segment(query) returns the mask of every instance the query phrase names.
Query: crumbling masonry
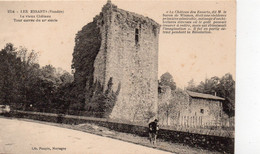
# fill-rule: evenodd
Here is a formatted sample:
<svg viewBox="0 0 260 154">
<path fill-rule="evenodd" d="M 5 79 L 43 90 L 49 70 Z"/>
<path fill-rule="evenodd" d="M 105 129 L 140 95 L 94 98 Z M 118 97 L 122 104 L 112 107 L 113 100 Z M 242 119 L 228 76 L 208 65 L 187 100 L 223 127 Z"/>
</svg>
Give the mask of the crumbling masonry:
<svg viewBox="0 0 260 154">
<path fill-rule="evenodd" d="M 108 83 L 112 78 L 113 84 L 112 90 L 116 92 L 120 86 L 120 91 L 116 99 L 116 101 L 110 114 L 109 115 L 110 118 L 134 121 L 146 121 L 157 113 L 158 89 L 158 41 L 160 25 L 151 19 L 147 17 L 120 9 L 109 1 L 104 5 L 100 14 L 96 16 L 92 22 L 83 27 L 81 31 L 77 34 L 75 47 L 73 55 L 73 66 L 75 69 L 75 82 L 77 85 L 84 93 L 86 108 L 90 107 L 99 102 L 91 102 L 90 99 L 94 95 L 94 91 L 90 90 L 94 83 L 99 83 L 103 86 L 105 91 Z"/>
</svg>

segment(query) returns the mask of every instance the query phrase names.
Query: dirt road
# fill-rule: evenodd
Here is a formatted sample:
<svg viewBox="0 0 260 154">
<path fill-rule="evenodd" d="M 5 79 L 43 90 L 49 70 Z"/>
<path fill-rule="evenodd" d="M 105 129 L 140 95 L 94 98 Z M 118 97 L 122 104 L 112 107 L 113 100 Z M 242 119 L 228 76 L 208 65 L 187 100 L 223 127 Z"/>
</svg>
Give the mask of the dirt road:
<svg viewBox="0 0 260 154">
<path fill-rule="evenodd" d="M 13 153 L 17 154 L 32 153 L 60 153 L 64 154 L 67 153 L 74 154 L 72 153 L 83 154 L 107 154 L 111 153 L 116 154 L 142 154 L 147 153 L 151 154 L 153 153 L 160 154 L 169 153 L 164 151 L 163 151 L 138 145 L 117 140 L 74 130 L 52 126 L 37 123 L 22 121 L 15 119 L 10 119 L 0 118 L 0 153 Z"/>
</svg>

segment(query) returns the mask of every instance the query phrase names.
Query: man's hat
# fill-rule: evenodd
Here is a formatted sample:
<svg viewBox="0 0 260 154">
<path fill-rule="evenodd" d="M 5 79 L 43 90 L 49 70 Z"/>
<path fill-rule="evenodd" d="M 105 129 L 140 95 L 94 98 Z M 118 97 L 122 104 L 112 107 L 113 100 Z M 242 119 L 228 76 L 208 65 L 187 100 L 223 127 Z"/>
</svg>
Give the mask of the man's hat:
<svg viewBox="0 0 260 154">
<path fill-rule="evenodd" d="M 153 120 L 156 122 L 158 122 L 158 119 Z"/>
</svg>

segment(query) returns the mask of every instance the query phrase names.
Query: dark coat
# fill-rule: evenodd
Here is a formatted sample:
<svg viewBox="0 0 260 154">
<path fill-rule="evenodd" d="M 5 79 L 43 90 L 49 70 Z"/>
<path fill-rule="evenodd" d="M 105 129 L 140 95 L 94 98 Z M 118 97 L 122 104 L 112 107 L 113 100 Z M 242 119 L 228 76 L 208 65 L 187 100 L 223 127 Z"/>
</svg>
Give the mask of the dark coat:
<svg viewBox="0 0 260 154">
<path fill-rule="evenodd" d="M 157 135 L 159 128 L 159 124 L 158 126 L 157 122 L 153 121 L 154 122 L 149 123 L 149 133 L 156 133 Z"/>
</svg>

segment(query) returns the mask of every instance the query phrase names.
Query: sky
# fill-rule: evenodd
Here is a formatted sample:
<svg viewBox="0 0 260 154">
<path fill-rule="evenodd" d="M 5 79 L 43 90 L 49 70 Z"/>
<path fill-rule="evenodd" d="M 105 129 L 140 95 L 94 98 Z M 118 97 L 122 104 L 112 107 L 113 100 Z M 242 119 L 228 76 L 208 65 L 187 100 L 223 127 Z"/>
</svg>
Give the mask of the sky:
<svg viewBox="0 0 260 154">
<path fill-rule="evenodd" d="M 220 1 L 191 1 L 187 2 L 179 1 L 125 1 L 121 0 L 111 2 L 122 9 L 137 13 L 151 18 L 162 25 L 162 14 L 169 10 L 211 10 L 218 9 L 227 10 L 228 14 L 227 27 L 227 31 L 217 31 L 210 34 L 177 34 L 171 35 L 163 34 L 161 29 L 159 37 L 159 57 L 158 78 L 165 72 L 171 73 L 178 87 L 182 88 L 186 86 L 188 82 L 192 79 L 197 83 L 211 77 L 216 76 L 220 77 L 227 73 L 231 73 L 235 80 L 236 36 L 236 26 L 235 7 L 234 2 L 230 1 L 226 2 Z M 30 50 L 34 50 L 40 53 L 39 62 L 41 66 L 50 64 L 56 67 L 60 67 L 71 72 L 71 66 L 75 35 L 83 26 L 92 21 L 94 17 L 100 13 L 102 7 L 106 2 L 106 0 L 99 1 L 55 2 L 0 2 L 0 17 L 1 21 L 0 28 L 0 49 L 4 48 L 5 44 L 11 42 L 17 47 L 24 46 Z M 59 22 L 47 23 L 22 23 L 14 22 L 13 19 L 19 17 L 20 13 L 7 13 L 7 10 L 38 10 L 36 9 L 59 10 L 63 10 L 64 14 L 52 14 L 52 18 L 57 18 Z"/>
</svg>

